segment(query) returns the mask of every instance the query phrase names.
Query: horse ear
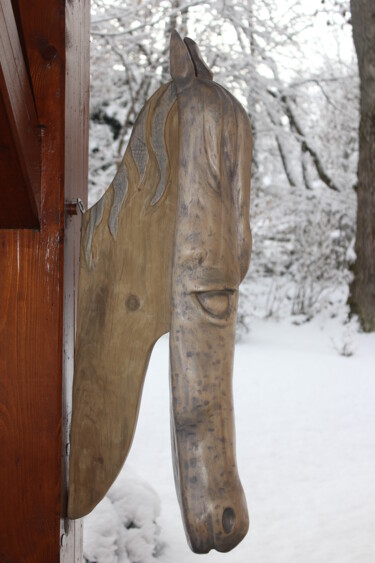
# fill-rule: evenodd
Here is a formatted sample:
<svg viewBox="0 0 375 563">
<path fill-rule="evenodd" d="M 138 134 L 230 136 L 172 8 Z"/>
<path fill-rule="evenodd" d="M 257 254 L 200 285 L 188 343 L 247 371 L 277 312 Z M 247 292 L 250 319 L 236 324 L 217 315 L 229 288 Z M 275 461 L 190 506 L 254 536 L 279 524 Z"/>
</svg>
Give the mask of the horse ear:
<svg viewBox="0 0 375 563">
<path fill-rule="evenodd" d="M 209 80 L 213 80 L 213 74 L 205 62 L 202 57 L 198 46 L 193 40 L 188 37 L 185 37 L 184 41 L 188 49 L 195 68 L 195 72 L 197 77 Z"/>
<path fill-rule="evenodd" d="M 195 76 L 195 71 L 193 63 L 187 47 L 175 29 L 171 34 L 170 45 L 170 72 L 173 79 L 177 85 L 186 82 L 190 82 Z"/>
</svg>

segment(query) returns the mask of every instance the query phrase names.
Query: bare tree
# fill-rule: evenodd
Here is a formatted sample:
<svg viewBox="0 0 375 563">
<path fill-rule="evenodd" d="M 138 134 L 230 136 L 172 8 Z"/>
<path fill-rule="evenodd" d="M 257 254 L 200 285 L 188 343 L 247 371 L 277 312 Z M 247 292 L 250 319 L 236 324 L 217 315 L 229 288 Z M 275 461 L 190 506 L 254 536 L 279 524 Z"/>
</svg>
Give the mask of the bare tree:
<svg viewBox="0 0 375 563">
<path fill-rule="evenodd" d="M 352 21 L 354 42 L 357 54 L 360 79 L 360 109 L 359 148 L 357 202 L 357 219 L 356 242 L 355 248 L 357 257 L 354 268 L 354 280 L 351 286 L 350 302 L 352 311 L 359 316 L 364 331 L 375 331 L 375 325 L 375 5 L 373 0 L 351 0 Z"/>
<path fill-rule="evenodd" d="M 112 126 L 117 147 L 117 160 L 121 157 L 131 127 L 140 108 L 151 91 L 167 80 L 169 75 L 168 48 L 170 32 L 175 26 L 183 35 L 190 34 L 197 39 L 218 81 L 241 95 L 252 121 L 255 148 L 253 156 L 254 164 L 253 173 L 258 173 L 258 154 L 264 134 L 272 137 L 283 169 L 290 186 L 309 185 L 309 175 L 336 191 L 340 190 L 325 162 L 325 155 L 314 145 L 311 132 L 298 108 L 301 98 L 307 95 L 308 85 L 299 84 L 298 91 L 292 91 L 285 80 L 285 66 L 290 69 L 291 60 L 304 61 L 304 35 L 318 12 L 305 9 L 299 0 L 287 0 L 283 9 L 276 0 L 208 0 L 201 2 L 194 0 L 167 0 L 161 3 L 156 0 L 130 0 L 125 6 L 118 0 L 93 0 L 92 37 L 92 67 L 97 72 L 105 63 L 104 74 L 112 67 L 122 68 L 123 75 L 118 84 L 119 99 L 126 110 L 120 115 L 109 115 L 114 105 L 110 102 L 105 109 L 101 100 L 99 110 L 95 104 L 96 93 L 92 91 L 92 121 Z M 95 81 L 95 88 L 103 89 L 103 82 Z M 103 55 L 112 55 L 111 62 Z M 114 84 L 107 91 L 114 91 Z M 328 7 L 320 8 L 328 13 Z"/>
</svg>

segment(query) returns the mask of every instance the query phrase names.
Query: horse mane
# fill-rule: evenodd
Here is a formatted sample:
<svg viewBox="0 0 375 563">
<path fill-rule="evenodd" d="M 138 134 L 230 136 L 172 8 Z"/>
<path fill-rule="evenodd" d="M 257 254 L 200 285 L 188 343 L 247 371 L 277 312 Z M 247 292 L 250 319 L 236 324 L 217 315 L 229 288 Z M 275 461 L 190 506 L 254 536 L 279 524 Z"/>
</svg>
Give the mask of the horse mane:
<svg viewBox="0 0 375 563">
<path fill-rule="evenodd" d="M 108 227 L 114 239 L 116 239 L 120 211 L 126 200 L 133 194 L 139 192 L 144 192 L 145 205 L 155 206 L 161 201 L 168 190 L 171 176 L 171 153 L 168 141 L 169 116 L 173 111 L 177 111 L 176 103 L 177 99 L 176 88 L 173 81 L 160 87 L 144 105 L 135 122 L 132 133 L 123 158 L 113 180 L 103 196 L 90 210 L 91 214 L 86 231 L 85 252 L 87 264 L 92 267 L 92 242 L 96 229 L 102 221 L 104 208 L 108 201 L 108 198 L 112 198 L 108 222 Z"/>
</svg>

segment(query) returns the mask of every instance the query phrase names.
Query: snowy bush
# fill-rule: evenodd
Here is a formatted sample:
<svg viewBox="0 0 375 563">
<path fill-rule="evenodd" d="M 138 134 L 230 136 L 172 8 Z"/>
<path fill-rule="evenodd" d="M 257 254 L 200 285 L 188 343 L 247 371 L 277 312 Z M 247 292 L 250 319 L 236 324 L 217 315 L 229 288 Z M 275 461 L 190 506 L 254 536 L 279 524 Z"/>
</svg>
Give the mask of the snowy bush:
<svg viewBox="0 0 375 563">
<path fill-rule="evenodd" d="M 350 265 L 350 249 L 353 244 L 356 206 L 355 193 L 351 188 L 334 195 L 327 189 L 317 186 L 314 191 L 301 189 L 290 192 L 290 188 L 282 184 L 276 185 L 270 184 L 258 189 L 257 197 L 252 206 L 251 221 L 254 241 L 250 270 L 242 290 L 246 297 L 241 300 L 248 319 L 252 315 L 259 317 L 275 317 L 280 318 L 292 315 L 300 321 L 309 319 L 318 313 L 325 311 L 331 316 L 339 303 L 344 304 L 347 298 L 348 284 L 351 280 Z"/>
<path fill-rule="evenodd" d="M 84 520 L 84 563 L 151 563 L 155 561 L 163 546 L 158 539 L 159 529 L 156 521 L 160 513 L 160 501 L 154 490 L 127 467 L 125 466 L 106 496 Z"/>
</svg>

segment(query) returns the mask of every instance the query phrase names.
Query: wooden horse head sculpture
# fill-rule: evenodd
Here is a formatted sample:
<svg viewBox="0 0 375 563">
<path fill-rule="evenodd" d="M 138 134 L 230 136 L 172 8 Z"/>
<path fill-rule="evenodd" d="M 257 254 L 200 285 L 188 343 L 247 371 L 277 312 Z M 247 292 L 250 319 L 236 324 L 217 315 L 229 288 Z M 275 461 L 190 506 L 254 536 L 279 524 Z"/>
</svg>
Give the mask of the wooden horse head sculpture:
<svg viewBox="0 0 375 563">
<path fill-rule="evenodd" d="M 144 378 L 153 346 L 161 335 L 170 331 L 172 434 L 175 481 L 189 544 L 194 552 L 228 551 L 240 542 L 248 530 L 248 517 L 245 498 L 236 467 L 232 391 L 232 376 L 238 288 L 248 269 L 251 250 L 249 219 L 250 178 L 252 144 L 250 123 L 246 112 L 235 98 L 212 80 L 212 74 L 203 61 L 194 42 L 173 32 L 170 49 L 172 82 L 159 88 L 145 105 L 137 119 L 124 158 L 112 183 L 101 200 L 83 216 L 72 422 L 68 517 L 83 517 L 102 499 L 120 471 L 130 448 L 135 428 Z"/>
</svg>

